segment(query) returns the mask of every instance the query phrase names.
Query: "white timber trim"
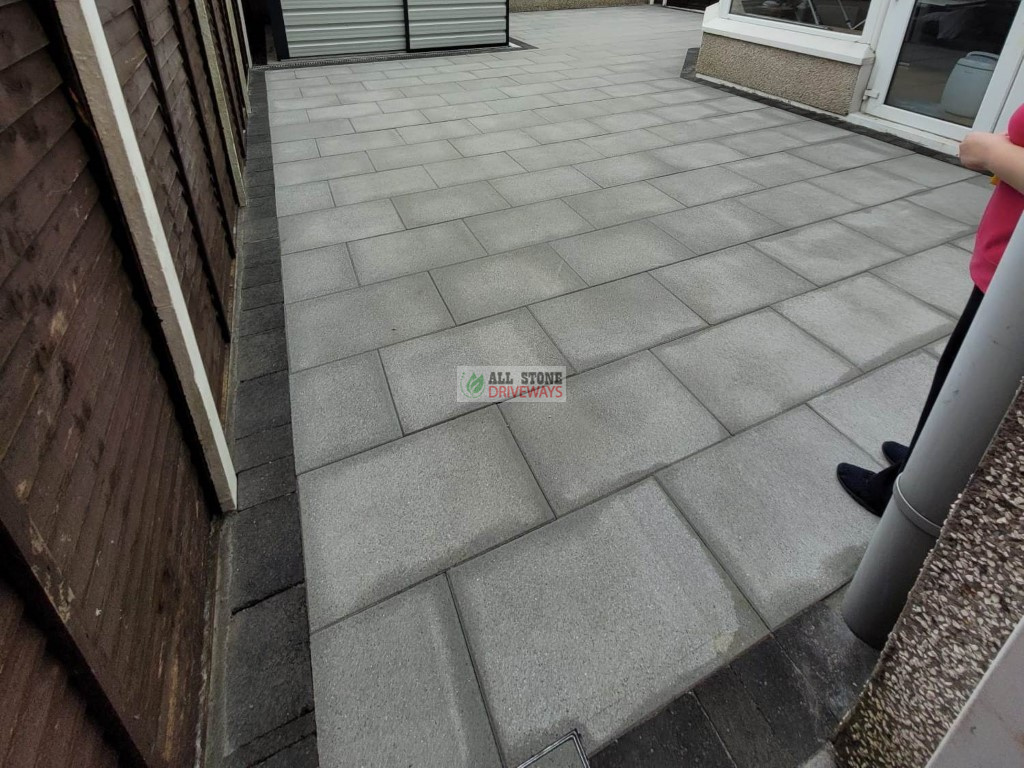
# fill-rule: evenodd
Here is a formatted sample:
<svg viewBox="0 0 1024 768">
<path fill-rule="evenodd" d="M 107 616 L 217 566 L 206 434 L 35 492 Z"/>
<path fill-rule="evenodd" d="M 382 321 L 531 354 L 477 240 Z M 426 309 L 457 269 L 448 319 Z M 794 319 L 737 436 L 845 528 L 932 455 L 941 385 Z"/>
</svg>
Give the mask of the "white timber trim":
<svg viewBox="0 0 1024 768">
<path fill-rule="evenodd" d="M 232 124 L 225 87 L 225 74 L 221 70 L 217 55 L 217 48 L 205 0 L 193 0 L 205 55 L 210 70 L 215 104 L 218 111 L 221 130 L 234 180 L 240 206 L 245 206 L 247 202 L 243 180 L 241 162 L 235 143 L 232 138 L 231 129 Z"/>
<path fill-rule="evenodd" d="M 202 361 L 197 340 L 138 143 L 104 32 L 95 0 L 55 0 L 55 5 L 99 140 L 107 162 L 149 292 L 196 430 L 207 469 L 222 508 L 229 511 L 237 506 L 237 489 L 235 472 L 207 373 Z"/>
<path fill-rule="evenodd" d="M 859 36 L 822 29 L 751 17 L 742 17 L 728 13 L 728 0 L 721 0 L 718 4 L 710 6 L 705 10 L 702 28 L 704 33 L 711 34 L 849 64 L 862 65 L 874 59 L 874 53 L 868 42 Z"/>
</svg>

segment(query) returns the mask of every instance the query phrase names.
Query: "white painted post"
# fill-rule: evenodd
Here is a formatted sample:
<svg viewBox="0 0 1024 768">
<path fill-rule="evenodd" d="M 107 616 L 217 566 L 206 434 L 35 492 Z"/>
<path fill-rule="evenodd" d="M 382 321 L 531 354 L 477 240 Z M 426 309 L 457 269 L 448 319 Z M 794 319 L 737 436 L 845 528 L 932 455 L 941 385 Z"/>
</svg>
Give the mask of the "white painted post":
<svg viewBox="0 0 1024 768">
<path fill-rule="evenodd" d="M 193 0 L 204 49 L 211 74 L 215 104 L 219 114 L 222 134 L 239 198 L 239 205 L 247 205 L 240 159 L 231 136 L 231 119 L 227 103 L 225 75 L 221 70 L 217 55 L 216 42 L 214 37 L 207 7 L 204 0 Z"/>
<path fill-rule="evenodd" d="M 199 438 L 207 469 L 223 510 L 236 508 L 237 494 L 235 472 L 209 380 L 203 362 L 145 166 L 94 0 L 55 0 L 55 5 L 84 93 L 137 253 L 142 273 L 148 287 Z"/>
</svg>

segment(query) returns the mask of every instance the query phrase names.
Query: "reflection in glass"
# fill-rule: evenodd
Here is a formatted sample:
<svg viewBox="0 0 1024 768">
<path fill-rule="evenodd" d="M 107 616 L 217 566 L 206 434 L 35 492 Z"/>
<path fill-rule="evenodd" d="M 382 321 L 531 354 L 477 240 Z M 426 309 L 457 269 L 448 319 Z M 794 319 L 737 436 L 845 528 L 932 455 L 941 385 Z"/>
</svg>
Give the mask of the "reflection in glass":
<svg viewBox="0 0 1024 768">
<path fill-rule="evenodd" d="M 972 126 L 1021 0 L 916 0 L 885 103 L 891 106 L 966 126 Z"/>
<path fill-rule="evenodd" d="M 857 35 L 861 34 L 871 0 L 732 0 L 730 11 L 735 14 L 769 18 L 814 26 Z"/>
</svg>

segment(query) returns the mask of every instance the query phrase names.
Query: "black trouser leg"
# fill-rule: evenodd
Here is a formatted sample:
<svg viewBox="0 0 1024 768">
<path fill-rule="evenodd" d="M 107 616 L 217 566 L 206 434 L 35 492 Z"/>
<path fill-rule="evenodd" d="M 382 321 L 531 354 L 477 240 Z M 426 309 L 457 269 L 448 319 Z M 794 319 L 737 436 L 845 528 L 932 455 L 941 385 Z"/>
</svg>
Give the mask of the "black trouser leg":
<svg viewBox="0 0 1024 768">
<path fill-rule="evenodd" d="M 984 297 L 984 293 L 975 287 L 956 326 L 953 331 L 939 360 L 930 390 L 916 428 L 907 457 L 901 463 L 885 468 L 874 475 L 867 487 L 859 491 L 859 495 L 863 496 L 880 515 L 888 503 L 897 477 L 903 470 L 937 399 Z"/>
</svg>

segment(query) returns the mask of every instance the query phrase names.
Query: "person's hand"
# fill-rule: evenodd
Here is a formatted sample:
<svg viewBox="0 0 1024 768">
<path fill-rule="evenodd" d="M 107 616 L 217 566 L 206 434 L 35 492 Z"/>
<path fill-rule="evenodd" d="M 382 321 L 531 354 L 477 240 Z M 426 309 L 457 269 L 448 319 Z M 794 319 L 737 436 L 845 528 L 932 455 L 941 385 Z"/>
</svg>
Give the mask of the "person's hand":
<svg viewBox="0 0 1024 768">
<path fill-rule="evenodd" d="M 989 160 L 995 148 L 1011 143 L 1007 134 L 998 134 L 983 132 L 970 132 L 960 144 L 958 152 L 961 164 L 968 169 L 978 171 L 990 171 Z"/>
</svg>

